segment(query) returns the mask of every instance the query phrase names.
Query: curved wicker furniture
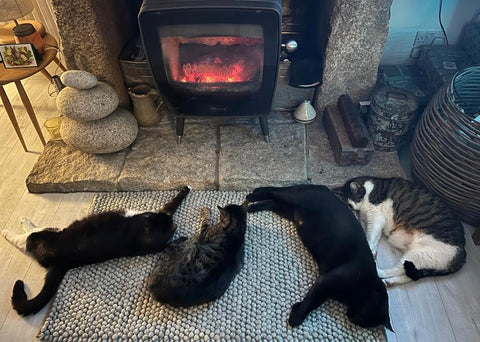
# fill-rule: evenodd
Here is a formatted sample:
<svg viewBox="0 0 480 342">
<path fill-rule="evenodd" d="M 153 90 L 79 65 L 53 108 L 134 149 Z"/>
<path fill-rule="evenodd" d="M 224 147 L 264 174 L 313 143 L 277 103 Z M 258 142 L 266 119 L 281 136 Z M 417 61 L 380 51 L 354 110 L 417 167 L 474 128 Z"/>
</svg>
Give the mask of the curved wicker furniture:
<svg viewBox="0 0 480 342">
<path fill-rule="evenodd" d="M 480 120 L 480 66 L 473 66 L 465 69 L 454 76 L 451 81 L 442 87 L 434 97 L 425 110 L 416 130 L 411 147 L 412 171 L 414 178 L 442 198 L 455 210 L 462 221 L 476 225 L 480 224 L 480 122 L 474 120 Z"/>
</svg>

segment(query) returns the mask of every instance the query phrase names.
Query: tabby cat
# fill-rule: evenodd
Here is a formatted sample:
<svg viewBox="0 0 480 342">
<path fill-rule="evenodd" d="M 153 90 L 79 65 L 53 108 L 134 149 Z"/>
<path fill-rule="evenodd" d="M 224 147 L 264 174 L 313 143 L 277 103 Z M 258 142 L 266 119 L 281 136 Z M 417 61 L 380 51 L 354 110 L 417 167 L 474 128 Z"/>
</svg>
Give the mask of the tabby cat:
<svg viewBox="0 0 480 342">
<path fill-rule="evenodd" d="M 418 185 L 400 178 L 357 177 L 346 182 L 340 190 L 340 195 L 351 207 L 356 213 L 366 233 L 368 243 L 374 255 L 376 256 L 377 246 L 382 233 L 386 235 L 390 244 L 404 252 L 398 264 L 394 268 L 378 271 L 379 276 L 390 286 L 399 284 L 429 276 L 444 275 L 457 271 L 462 267 L 466 259 L 464 230 L 462 224 L 443 201 Z"/>
<path fill-rule="evenodd" d="M 250 205 L 248 212 L 255 212 L 265 210 L 270 210 L 293 222 L 302 241 L 317 263 L 319 270 L 319 276 L 303 300 L 293 305 L 289 318 L 289 325 L 298 326 L 305 320 L 309 313 L 317 308 L 330 298 L 337 300 L 347 305 L 347 316 L 354 323 L 364 327 L 371 327 L 383 325 L 392 331 L 389 316 L 388 297 L 385 285 L 377 275 L 375 263 L 364 233 L 360 224 L 348 207 L 330 191 L 327 187 L 319 185 L 299 185 L 288 187 L 273 187 L 257 188 L 247 196 L 247 200 L 255 203 Z"/>
<path fill-rule="evenodd" d="M 190 191 L 189 187 L 184 187 L 174 198 L 167 202 L 160 212 L 152 212 L 136 213 L 129 211 L 113 211 L 96 214 L 74 222 L 62 230 L 51 228 L 37 228 L 27 219 L 23 219 L 25 234 L 19 234 L 6 230 L 2 232 L 6 239 L 21 250 L 31 255 L 44 267 L 48 269 L 43 287 L 38 295 L 29 300 L 24 290 L 24 282 L 18 279 L 13 287 L 12 303 L 13 307 L 19 314 L 24 316 L 36 313 L 44 307 L 56 292 L 65 274 L 69 269 L 88 264 L 100 262 L 119 257 L 142 255 L 160 251 L 164 249 L 176 230 L 176 225 L 172 220 L 172 215 Z"/>
<path fill-rule="evenodd" d="M 247 201 L 240 206 L 231 204 L 223 208 L 219 206 L 220 218 L 219 223 L 210 224 L 210 212 L 209 208 L 202 208 L 200 216 L 201 226 L 199 232 L 191 238 L 181 237 L 174 241 L 163 251 L 159 254 L 157 263 L 149 276 L 148 287 L 155 300 L 176 307 L 186 307 L 210 302 L 222 296 L 235 276 L 243 266 L 244 250 L 244 238 L 246 230 Z"/>
</svg>

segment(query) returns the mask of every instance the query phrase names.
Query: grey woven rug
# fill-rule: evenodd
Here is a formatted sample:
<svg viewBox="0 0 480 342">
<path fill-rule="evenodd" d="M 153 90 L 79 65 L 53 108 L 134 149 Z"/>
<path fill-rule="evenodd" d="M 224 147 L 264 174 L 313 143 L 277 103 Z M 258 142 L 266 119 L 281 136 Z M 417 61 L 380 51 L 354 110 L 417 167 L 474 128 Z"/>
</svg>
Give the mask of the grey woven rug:
<svg viewBox="0 0 480 342">
<path fill-rule="evenodd" d="M 262 212 L 249 215 L 246 237 L 245 264 L 223 297 L 214 302 L 187 309 L 176 309 L 155 302 L 148 292 L 146 286 L 146 279 L 155 262 L 155 255 L 118 259 L 103 263 L 70 270 L 64 278 L 38 336 L 42 341 L 284 341 L 387 341 L 383 328 L 364 329 L 350 323 L 345 314 L 345 306 L 330 300 L 310 314 L 300 327 L 292 328 L 286 323 L 292 305 L 303 298 L 316 277 L 316 265 L 301 243 L 292 224 L 270 212 Z M 246 192 L 195 191 L 190 193 L 173 218 L 178 225 L 177 235 L 192 235 L 198 227 L 198 214 L 201 207 L 206 206 L 211 207 L 213 219 L 218 220 L 217 204 L 241 203 Z M 91 208 L 92 213 L 121 208 L 140 210 L 154 210 L 174 195 L 175 191 L 159 192 L 111 193 L 95 195 Z"/>
</svg>

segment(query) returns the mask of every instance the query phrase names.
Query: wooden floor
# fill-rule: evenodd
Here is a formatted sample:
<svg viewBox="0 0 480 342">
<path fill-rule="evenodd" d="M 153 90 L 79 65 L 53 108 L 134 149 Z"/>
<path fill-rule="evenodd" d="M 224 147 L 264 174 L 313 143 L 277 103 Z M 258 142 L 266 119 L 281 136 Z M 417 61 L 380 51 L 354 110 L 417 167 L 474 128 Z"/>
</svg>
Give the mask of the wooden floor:
<svg viewBox="0 0 480 342">
<path fill-rule="evenodd" d="M 468 260 L 463 269 L 453 275 L 425 280 L 389 289 L 391 319 L 396 334 L 388 333 L 389 340 L 401 342 L 414 341 L 456 342 L 480 341 L 480 247 L 474 246 L 470 237 L 474 228 L 466 226 Z M 3 107 L 0 108 L 0 230 L 7 228 L 21 230 L 19 219 L 24 215 L 40 226 L 64 226 L 73 220 L 80 218 L 87 213 L 94 193 L 48 194 L 29 194 L 25 186 L 25 180 L 43 147 L 23 107 L 14 87 L 8 85 L 7 89 L 30 152 L 24 152 Z M 37 293 L 43 282 L 44 270 L 29 258 L 14 248 L 1 237 L 0 244 L 0 341 L 28 341 L 35 340 L 35 336 L 42 325 L 46 309 L 32 317 L 22 318 L 11 309 L 10 300 L 12 285 L 16 279 L 23 279 L 27 285 L 29 295 Z M 56 115 L 55 100 L 49 97 L 47 90 L 48 83 L 40 74 L 23 82 L 29 95 L 41 126 L 47 118 Z M 385 246 L 379 252 L 379 267 L 386 267 L 395 263 L 395 253 Z M 49 133 L 44 129 L 45 138 Z"/>
</svg>

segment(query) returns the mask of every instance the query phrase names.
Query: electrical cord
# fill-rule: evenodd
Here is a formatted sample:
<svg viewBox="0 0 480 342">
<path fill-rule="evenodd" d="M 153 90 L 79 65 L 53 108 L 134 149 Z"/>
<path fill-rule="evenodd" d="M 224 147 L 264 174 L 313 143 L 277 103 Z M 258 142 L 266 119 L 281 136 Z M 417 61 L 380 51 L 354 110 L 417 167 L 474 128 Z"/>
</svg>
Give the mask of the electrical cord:
<svg viewBox="0 0 480 342">
<path fill-rule="evenodd" d="M 442 30 L 445 40 L 446 45 L 448 46 L 449 44 L 448 38 L 444 27 L 442 21 L 442 14 L 443 0 L 440 0 L 439 8 L 439 12 L 438 17 L 440 26 Z"/>
<path fill-rule="evenodd" d="M 56 97 L 58 94 L 57 90 L 54 83 L 52 82 L 48 85 L 47 92 L 49 97 L 52 98 L 56 98 Z M 59 53 L 63 54 L 63 51 L 57 46 L 49 44 L 43 44 L 48 47 L 43 50 L 56 49 Z M 55 69 L 54 71 L 54 75 L 52 76 L 58 76 L 58 72 L 60 68 L 59 64 L 57 64 Z M 53 84 L 54 88 L 54 89 L 52 92 L 51 88 Z"/>
</svg>

